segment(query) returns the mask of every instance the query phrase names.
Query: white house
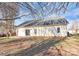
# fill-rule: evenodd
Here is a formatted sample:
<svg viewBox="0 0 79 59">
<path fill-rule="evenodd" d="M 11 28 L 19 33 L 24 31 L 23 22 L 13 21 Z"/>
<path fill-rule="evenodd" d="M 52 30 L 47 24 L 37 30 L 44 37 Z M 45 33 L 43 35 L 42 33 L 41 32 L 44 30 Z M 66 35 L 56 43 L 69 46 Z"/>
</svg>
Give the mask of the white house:
<svg viewBox="0 0 79 59">
<path fill-rule="evenodd" d="M 63 37 L 67 36 L 67 27 L 68 21 L 64 18 L 51 18 L 53 19 L 45 20 L 33 20 L 27 21 L 23 23 L 18 26 L 17 27 L 17 36 L 65 36 Z"/>
</svg>

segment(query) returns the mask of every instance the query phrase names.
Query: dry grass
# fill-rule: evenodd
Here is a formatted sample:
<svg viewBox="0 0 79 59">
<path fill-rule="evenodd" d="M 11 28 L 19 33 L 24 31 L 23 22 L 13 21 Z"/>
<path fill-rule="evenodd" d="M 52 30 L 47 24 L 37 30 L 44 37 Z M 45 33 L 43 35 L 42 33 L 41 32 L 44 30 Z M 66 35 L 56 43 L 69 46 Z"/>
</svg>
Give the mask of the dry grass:
<svg viewBox="0 0 79 59">
<path fill-rule="evenodd" d="M 48 55 L 56 55 L 69 56 L 74 56 L 72 55 L 77 56 L 79 56 L 79 38 L 78 40 L 79 36 L 79 35 L 74 35 L 74 36 L 66 38 L 67 39 L 62 42 L 60 42 L 60 43 L 55 45 L 55 47 L 49 48 L 49 50 L 45 52 L 48 52 L 47 56 Z M 57 49 L 56 50 L 56 48 L 57 48 Z M 59 54 L 58 55 L 58 53 L 59 53 Z"/>
<path fill-rule="evenodd" d="M 74 36 L 66 38 L 64 41 L 62 39 L 64 38 L 59 37 L 61 38 L 57 37 L 53 38 L 55 37 L 24 37 L 26 38 L 22 37 L 13 37 L 5 38 L 7 37 L 1 38 L 0 39 L 0 55 L 39 55 L 40 57 L 40 55 L 44 56 L 48 55 L 47 56 L 63 55 L 61 56 L 65 55 L 63 56 L 79 55 L 79 50 L 78 52 L 79 48 L 79 38 L 78 40 L 79 36 L 78 35 L 74 35 Z M 60 38 L 61 40 L 61 42 L 57 42 L 59 41 Z"/>
<path fill-rule="evenodd" d="M 32 46 L 33 46 L 37 45 L 46 40 L 50 40 L 52 38 L 46 37 L 47 38 L 41 37 L 24 37 L 26 38 L 20 37 L 8 37 L 10 38 L 5 37 L 1 37 L 0 40 L 0 55 L 6 55 L 15 54 L 21 51 L 22 50 L 30 48 Z"/>
</svg>

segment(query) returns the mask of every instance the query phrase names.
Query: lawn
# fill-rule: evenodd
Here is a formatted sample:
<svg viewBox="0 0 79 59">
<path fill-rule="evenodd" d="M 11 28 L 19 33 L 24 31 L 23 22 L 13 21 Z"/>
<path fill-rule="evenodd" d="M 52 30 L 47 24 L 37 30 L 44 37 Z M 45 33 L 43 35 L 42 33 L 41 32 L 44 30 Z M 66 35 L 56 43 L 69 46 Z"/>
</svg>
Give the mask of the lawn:
<svg viewBox="0 0 79 59">
<path fill-rule="evenodd" d="M 73 35 L 73 36 L 65 38 L 51 37 L 45 37 L 47 38 L 43 37 L 27 37 L 23 38 L 19 37 L 8 37 L 10 38 L 2 37 L 0 39 L 0 55 L 13 55 L 11 56 L 16 55 L 16 56 L 21 55 L 22 56 L 23 54 L 23 56 L 27 55 L 28 57 L 28 55 L 35 56 L 35 55 L 42 56 L 47 56 L 45 55 L 49 56 L 60 55 L 65 56 L 69 55 L 67 56 L 71 55 L 69 56 L 74 55 L 78 55 L 79 57 L 79 50 L 78 52 L 79 48 L 79 38 L 78 40 L 79 36 L 79 35 Z M 62 40 L 59 40 L 60 39 Z"/>
<path fill-rule="evenodd" d="M 0 40 L 0 55 L 6 55 L 15 54 L 21 51 L 22 50 L 30 48 L 32 46 L 33 46 L 37 45 L 46 40 L 50 40 L 51 39 L 39 37 L 38 38 L 36 37 L 28 37 L 24 38 L 18 37 L 8 37 L 10 38 L 5 37 L 1 37 Z"/>
<path fill-rule="evenodd" d="M 76 34 L 70 37 L 67 37 L 64 41 L 57 44 L 56 45 L 54 48 L 52 45 L 52 48 L 51 46 L 47 52 L 49 53 L 47 55 L 55 55 L 68 56 L 79 56 L 79 34 Z M 56 51 L 58 52 L 55 52 Z M 55 54 L 53 54 L 53 53 L 54 53 Z M 59 53 L 59 54 L 58 55 L 58 53 Z"/>
</svg>

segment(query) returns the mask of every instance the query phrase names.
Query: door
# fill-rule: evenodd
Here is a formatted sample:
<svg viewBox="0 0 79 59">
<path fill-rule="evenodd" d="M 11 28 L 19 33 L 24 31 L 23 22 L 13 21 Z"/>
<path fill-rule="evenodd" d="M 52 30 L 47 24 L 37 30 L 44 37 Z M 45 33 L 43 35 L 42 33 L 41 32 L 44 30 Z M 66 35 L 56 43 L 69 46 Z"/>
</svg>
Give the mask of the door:
<svg viewBox="0 0 79 59">
<path fill-rule="evenodd" d="M 30 35 L 30 30 L 28 28 L 26 31 L 25 29 L 25 34 L 28 35 Z"/>
</svg>

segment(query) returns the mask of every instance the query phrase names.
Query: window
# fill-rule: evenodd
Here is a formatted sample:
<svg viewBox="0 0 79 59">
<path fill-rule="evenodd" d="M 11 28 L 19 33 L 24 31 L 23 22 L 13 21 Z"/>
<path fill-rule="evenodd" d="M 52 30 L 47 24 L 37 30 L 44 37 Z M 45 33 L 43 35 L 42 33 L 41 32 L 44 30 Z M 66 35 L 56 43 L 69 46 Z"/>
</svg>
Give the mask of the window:
<svg viewBox="0 0 79 59">
<path fill-rule="evenodd" d="M 37 34 L 37 29 L 34 29 L 34 34 Z"/>
<path fill-rule="evenodd" d="M 30 35 L 30 30 L 28 28 L 26 31 L 25 29 L 25 34 L 28 35 Z"/>
<path fill-rule="evenodd" d="M 60 28 L 58 26 L 57 31 L 57 33 L 60 33 Z"/>
</svg>

